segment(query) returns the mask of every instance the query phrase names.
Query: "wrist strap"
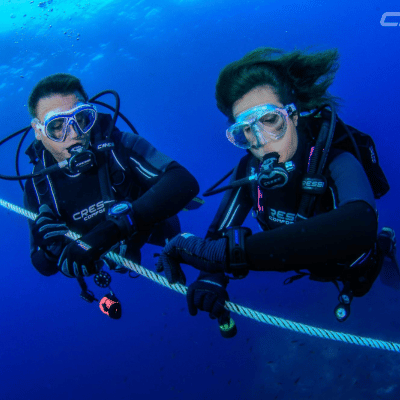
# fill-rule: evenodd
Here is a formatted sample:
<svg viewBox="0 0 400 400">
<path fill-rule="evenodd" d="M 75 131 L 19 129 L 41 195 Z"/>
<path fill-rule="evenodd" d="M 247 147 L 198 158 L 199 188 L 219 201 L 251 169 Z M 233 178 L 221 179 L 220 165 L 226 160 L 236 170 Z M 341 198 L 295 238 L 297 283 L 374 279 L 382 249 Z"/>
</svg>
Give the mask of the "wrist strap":
<svg viewBox="0 0 400 400">
<path fill-rule="evenodd" d="M 245 244 L 245 238 L 251 235 L 252 233 L 251 229 L 246 227 L 237 226 L 226 228 L 221 234 L 228 239 L 228 252 L 227 273 L 231 273 L 235 278 L 240 279 L 244 278 L 249 273 L 249 267 L 246 259 Z"/>
<path fill-rule="evenodd" d="M 133 215 L 132 204 L 126 201 L 122 201 L 124 202 L 117 203 L 111 207 L 108 213 L 107 219 L 111 221 L 118 226 L 121 234 L 121 239 L 125 239 L 132 235 L 137 230 L 135 221 Z"/>
</svg>

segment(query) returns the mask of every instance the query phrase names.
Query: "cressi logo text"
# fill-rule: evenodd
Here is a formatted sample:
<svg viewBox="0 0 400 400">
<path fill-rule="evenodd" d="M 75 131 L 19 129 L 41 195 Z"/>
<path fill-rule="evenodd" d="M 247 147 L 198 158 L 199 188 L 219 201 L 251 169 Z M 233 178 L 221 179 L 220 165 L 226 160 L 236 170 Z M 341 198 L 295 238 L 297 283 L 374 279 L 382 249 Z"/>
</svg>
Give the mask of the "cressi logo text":
<svg viewBox="0 0 400 400">
<path fill-rule="evenodd" d="M 292 213 L 288 213 L 283 211 L 279 211 L 271 208 L 270 210 L 269 208 L 269 214 L 270 214 L 268 218 L 272 221 L 283 224 L 290 225 L 288 224 L 293 224 L 295 220 L 296 214 Z"/>
<path fill-rule="evenodd" d="M 76 221 L 82 219 L 86 221 L 92 218 L 101 213 L 105 213 L 105 208 L 104 203 L 105 202 L 101 201 L 95 204 L 94 204 L 89 207 L 82 210 L 74 214 L 73 215 L 73 219 Z"/>
<path fill-rule="evenodd" d="M 400 25 L 400 12 L 385 12 L 382 16 L 380 22 L 381 26 L 386 27 L 396 27 Z"/>
</svg>

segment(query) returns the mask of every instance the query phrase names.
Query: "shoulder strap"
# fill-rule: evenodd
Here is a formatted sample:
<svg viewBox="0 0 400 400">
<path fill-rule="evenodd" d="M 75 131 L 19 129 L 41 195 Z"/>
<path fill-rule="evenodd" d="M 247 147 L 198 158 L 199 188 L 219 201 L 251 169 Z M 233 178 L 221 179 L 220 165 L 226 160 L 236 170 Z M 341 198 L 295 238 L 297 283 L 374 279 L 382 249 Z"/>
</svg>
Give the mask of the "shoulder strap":
<svg viewBox="0 0 400 400">
<path fill-rule="evenodd" d="M 259 202 L 258 190 L 258 186 L 257 181 L 252 181 L 250 185 L 251 185 L 251 191 L 250 189 L 251 196 L 253 203 L 253 209 L 256 214 L 260 211 Z M 246 167 L 245 165 L 246 174 L 247 176 L 256 174 L 259 167 L 259 162 L 257 158 L 253 156 L 249 158 Z"/>
<path fill-rule="evenodd" d="M 43 175 L 32 178 L 33 185 L 38 199 L 39 205 L 45 204 L 49 206 L 56 215 L 60 216 L 60 214 L 51 184 L 50 177 L 47 175 Z M 35 164 L 33 169 L 33 173 L 37 173 L 45 168 L 44 162 L 45 163 L 46 152 L 43 150 L 41 156 L 36 159 Z"/>
<path fill-rule="evenodd" d="M 111 204 L 115 201 L 115 198 L 111 186 L 109 166 L 109 151 L 113 148 L 114 144 L 111 140 L 104 141 L 104 135 L 108 130 L 112 121 L 111 116 L 107 114 L 99 114 L 95 125 L 93 128 L 93 139 L 94 141 L 93 146 L 96 152 L 98 168 L 98 174 L 99 182 L 102 198 L 107 210 Z"/>
<path fill-rule="evenodd" d="M 315 202 L 317 196 L 324 193 L 327 188 L 327 181 L 323 174 L 326 163 L 335 132 L 336 124 L 336 113 L 331 114 L 327 110 L 323 109 L 321 110 L 322 122 L 321 127 L 314 147 L 312 147 L 309 158 L 309 162 L 307 171 L 302 181 L 302 194 L 299 209 L 296 218 L 298 220 L 307 219 L 312 213 Z"/>
<path fill-rule="evenodd" d="M 260 226 L 261 230 L 271 230 L 265 218 L 264 209 L 261 203 L 263 196 L 261 191 L 256 180 L 255 180 L 250 183 L 250 193 L 252 201 L 253 206 L 252 207 L 253 217 L 255 217 Z M 248 176 L 260 172 L 256 170 L 259 168 L 259 162 L 257 158 L 253 156 L 253 157 L 249 158 L 246 168 L 246 172 Z"/>
</svg>

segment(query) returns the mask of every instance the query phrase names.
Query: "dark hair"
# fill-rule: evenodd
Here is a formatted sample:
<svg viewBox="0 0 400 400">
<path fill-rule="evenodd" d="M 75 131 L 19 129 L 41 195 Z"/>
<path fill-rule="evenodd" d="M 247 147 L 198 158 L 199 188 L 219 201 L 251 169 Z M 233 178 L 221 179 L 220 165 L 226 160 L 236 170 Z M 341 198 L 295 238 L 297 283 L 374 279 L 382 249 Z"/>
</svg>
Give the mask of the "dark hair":
<svg viewBox="0 0 400 400">
<path fill-rule="evenodd" d="M 69 95 L 78 92 L 86 102 L 88 100 L 88 96 L 78 78 L 72 75 L 64 73 L 57 73 L 44 78 L 37 83 L 31 92 L 28 99 L 28 110 L 32 117 L 36 118 L 37 116 L 36 108 L 39 101 L 43 98 L 54 94 Z"/>
<path fill-rule="evenodd" d="M 283 105 L 294 103 L 299 112 L 316 108 L 327 100 L 337 103 L 338 99 L 328 94 L 327 89 L 332 84 L 336 72 L 339 66 L 338 62 L 339 56 L 338 50 L 334 49 L 308 54 L 299 50 L 287 53 L 279 49 L 262 47 L 248 53 L 240 60 L 230 63 L 220 72 L 216 86 L 216 95 L 217 105 L 221 112 L 233 120 L 232 110 L 233 104 L 244 95 L 257 86 L 268 85 L 272 86 Z"/>
</svg>

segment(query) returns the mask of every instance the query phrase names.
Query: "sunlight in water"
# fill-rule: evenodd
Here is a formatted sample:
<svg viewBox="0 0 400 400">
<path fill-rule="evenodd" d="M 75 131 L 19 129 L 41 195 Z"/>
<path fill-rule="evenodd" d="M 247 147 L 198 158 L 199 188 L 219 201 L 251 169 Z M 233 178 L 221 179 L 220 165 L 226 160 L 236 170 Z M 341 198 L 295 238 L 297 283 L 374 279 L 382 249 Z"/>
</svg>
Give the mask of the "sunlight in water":
<svg viewBox="0 0 400 400">
<path fill-rule="evenodd" d="M 35 0 L 2 0 L 2 4 L 0 18 L 0 32 L 11 31 L 16 29 L 20 29 L 28 25 L 32 28 L 32 25 L 48 26 L 55 22 L 72 20 L 73 18 L 86 19 L 91 17 L 101 9 L 116 1 L 110 0 L 96 0 L 94 7 L 93 2 L 86 0 L 80 1 L 58 0 L 49 0 L 45 1 Z"/>
</svg>

